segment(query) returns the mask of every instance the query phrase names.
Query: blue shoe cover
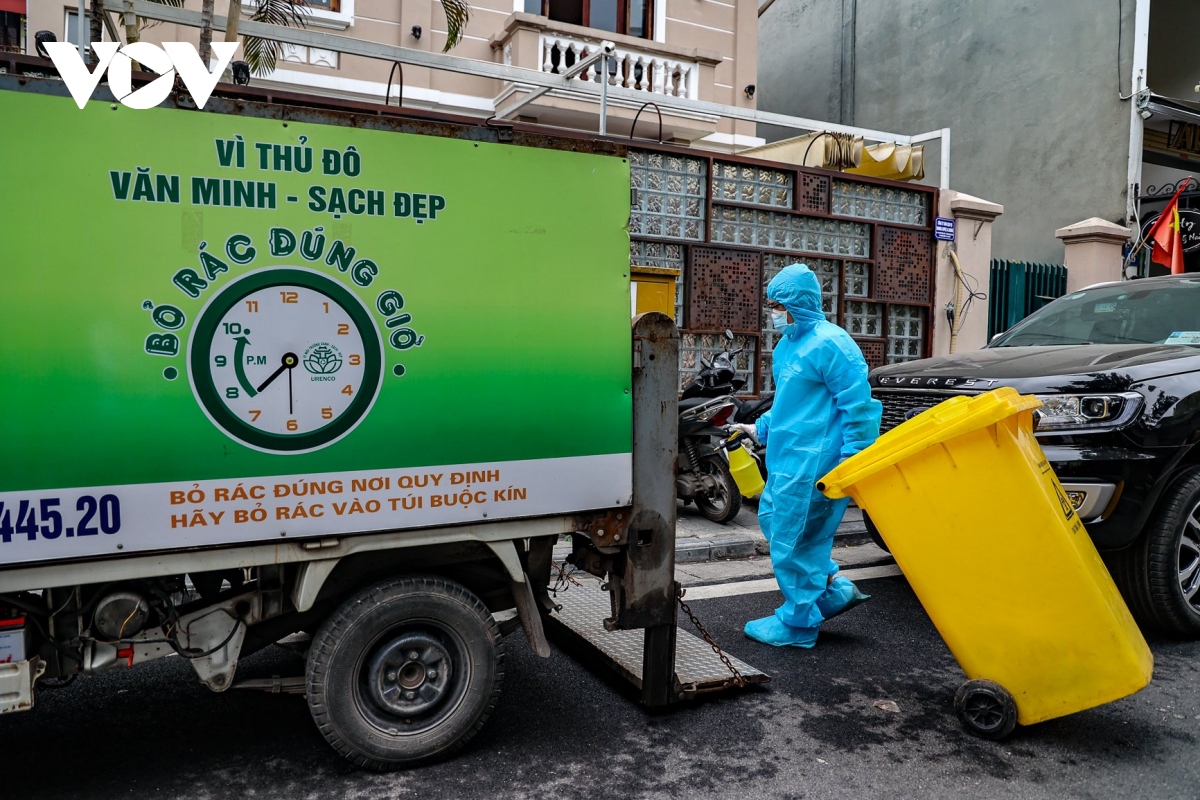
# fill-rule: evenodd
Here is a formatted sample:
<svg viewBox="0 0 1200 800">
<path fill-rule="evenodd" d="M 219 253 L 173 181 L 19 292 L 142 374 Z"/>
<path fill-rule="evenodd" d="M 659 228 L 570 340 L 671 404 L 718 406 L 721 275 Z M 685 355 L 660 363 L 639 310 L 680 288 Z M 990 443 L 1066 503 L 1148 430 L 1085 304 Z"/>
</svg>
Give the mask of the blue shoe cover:
<svg viewBox="0 0 1200 800">
<path fill-rule="evenodd" d="M 818 633 L 818 628 L 798 628 L 786 625 L 774 615 L 746 623 L 744 630 L 746 636 L 756 641 L 773 646 L 794 646 L 806 648 L 812 648 L 816 642 Z"/>
<path fill-rule="evenodd" d="M 869 600 L 870 596 L 863 593 L 850 581 L 838 574 L 832 581 L 824 594 L 817 601 L 817 606 L 823 616 L 827 620 Z"/>
</svg>

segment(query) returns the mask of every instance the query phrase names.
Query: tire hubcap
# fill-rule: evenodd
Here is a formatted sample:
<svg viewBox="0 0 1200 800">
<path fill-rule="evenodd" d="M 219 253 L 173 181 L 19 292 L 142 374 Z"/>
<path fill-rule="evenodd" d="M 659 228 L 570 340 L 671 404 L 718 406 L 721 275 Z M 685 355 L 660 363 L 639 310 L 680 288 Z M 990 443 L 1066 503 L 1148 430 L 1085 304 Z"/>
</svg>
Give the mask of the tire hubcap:
<svg viewBox="0 0 1200 800">
<path fill-rule="evenodd" d="M 448 696 L 451 685 L 452 671 L 452 657 L 446 647 L 434 637 L 424 633 L 413 632 L 401 635 L 378 651 L 368 665 L 368 685 L 372 700 L 381 707 L 402 718 L 410 718 L 432 710 Z"/>
<path fill-rule="evenodd" d="M 1004 710 L 1001 704 L 996 698 L 984 693 L 978 692 L 969 695 L 963 706 L 963 715 L 977 730 L 988 731 L 999 728 L 1004 722 Z"/>
<path fill-rule="evenodd" d="M 1200 613 L 1200 565 L 1200 503 L 1192 508 L 1187 518 L 1179 541 L 1177 553 L 1178 577 L 1181 591 L 1185 600 L 1195 612 Z"/>
</svg>

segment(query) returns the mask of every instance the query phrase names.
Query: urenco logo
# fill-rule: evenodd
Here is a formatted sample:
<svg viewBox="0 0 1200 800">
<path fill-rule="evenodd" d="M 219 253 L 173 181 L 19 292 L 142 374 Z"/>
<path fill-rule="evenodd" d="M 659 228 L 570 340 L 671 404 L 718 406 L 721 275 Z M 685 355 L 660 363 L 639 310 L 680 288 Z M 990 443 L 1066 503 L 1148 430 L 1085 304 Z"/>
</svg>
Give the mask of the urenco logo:
<svg viewBox="0 0 1200 800">
<path fill-rule="evenodd" d="M 115 42 L 93 42 L 91 46 L 99 61 L 93 72 L 88 70 L 75 45 L 67 42 L 49 42 L 45 47 L 78 107 L 82 110 L 104 74 L 108 72 L 110 88 L 119 103 L 133 109 L 147 109 L 157 106 L 169 96 L 177 73 L 199 107 L 203 108 L 237 49 L 236 42 L 213 42 L 211 46 L 216 59 L 215 67 L 211 72 L 204 66 L 193 44 L 169 41 L 159 46 L 146 42 L 137 42 L 123 46 Z M 132 65 L 135 60 L 145 69 L 158 73 L 159 77 L 134 92 L 132 85 Z"/>
</svg>

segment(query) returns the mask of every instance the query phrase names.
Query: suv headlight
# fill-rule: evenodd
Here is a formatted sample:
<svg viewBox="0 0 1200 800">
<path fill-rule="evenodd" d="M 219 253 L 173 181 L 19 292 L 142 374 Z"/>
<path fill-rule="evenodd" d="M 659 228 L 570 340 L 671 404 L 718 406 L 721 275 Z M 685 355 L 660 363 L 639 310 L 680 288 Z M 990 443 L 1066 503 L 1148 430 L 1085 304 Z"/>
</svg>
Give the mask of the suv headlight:
<svg viewBox="0 0 1200 800">
<path fill-rule="evenodd" d="M 1071 434 L 1112 430 L 1122 427 L 1132 421 L 1142 406 L 1143 397 L 1135 391 L 1115 394 L 1091 394 L 1081 395 L 1069 394 L 1037 395 L 1044 405 L 1036 412 L 1037 418 L 1036 432 Z"/>
</svg>

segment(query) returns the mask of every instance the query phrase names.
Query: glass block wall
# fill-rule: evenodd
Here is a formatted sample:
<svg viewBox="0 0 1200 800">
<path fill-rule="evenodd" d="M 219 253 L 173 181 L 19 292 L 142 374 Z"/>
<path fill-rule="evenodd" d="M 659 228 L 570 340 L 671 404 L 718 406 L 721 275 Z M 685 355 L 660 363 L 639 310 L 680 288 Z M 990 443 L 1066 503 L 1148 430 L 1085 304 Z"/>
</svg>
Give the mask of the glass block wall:
<svg viewBox="0 0 1200 800">
<path fill-rule="evenodd" d="M 714 165 L 712 184 L 712 196 L 715 201 L 777 207 L 791 210 L 793 206 L 794 173 L 751 165 L 717 161 Z"/>
<path fill-rule="evenodd" d="M 921 297 L 906 296 L 912 275 L 895 273 L 897 261 L 887 253 L 886 242 L 932 228 L 935 192 L 922 186 L 904 186 L 782 164 L 775 167 L 739 162 L 736 158 L 640 149 L 629 150 L 631 176 L 630 263 L 681 269 L 676 298 L 677 319 L 684 334 L 680 384 L 696 372 L 699 355 L 710 355 L 725 346 L 716 331 L 689 328 L 686 312 L 690 244 L 762 253 L 763 304 L 767 282 L 783 267 L 796 262 L 806 263 L 817 275 L 822 287 L 822 307 L 827 319 L 844 327 L 860 344 L 871 366 L 918 359 L 928 352 L 932 292 L 924 291 Z M 771 391 L 770 354 L 777 337 L 765 312 L 759 336 L 740 334 L 738 346 L 747 348 L 738 367 L 750 376 L 757 391 Z"/>
<path fill-rule="evenodd" d="M 673 154 L 636 150 L 630 150 L 632 204 L 629 235 L 701 241 L 704 237 L 704 223 L 708 164 L 707 159 Z"/>
<path fill-rule="evenodd" d="M 832 187 L 832 213 L 848 217 L 918 226 L 929 225 L 929 193 L 884 186 L 834 179 Z"/>
</svg>

